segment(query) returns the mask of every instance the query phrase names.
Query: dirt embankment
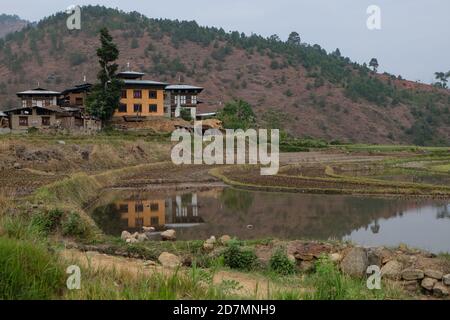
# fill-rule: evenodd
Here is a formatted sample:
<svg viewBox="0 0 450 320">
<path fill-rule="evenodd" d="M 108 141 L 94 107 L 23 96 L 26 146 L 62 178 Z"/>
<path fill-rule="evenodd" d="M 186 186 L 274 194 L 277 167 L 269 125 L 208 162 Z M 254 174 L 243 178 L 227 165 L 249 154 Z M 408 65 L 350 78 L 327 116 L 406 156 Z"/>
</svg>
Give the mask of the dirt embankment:
<svg viewBox="0 0 450 320">
<path fill-rule="evenodd" d="M 2 192 L 11 195 L 24 195 L 29 194 L 41 186 L 66 178 L 75 173 L 85 172 L 91 174 L 101 172 L 106 170 L 115 169 L 167 160 L 170 154 L 170 144 L 165 141 L 150 141 L 144 138 L 140 139 L 132 139 L 109 137 L 86 137 L 82 138 L 70 137 L 61 137 L 61 138 L 25 136 L 21 137 L 1 138 L 0 143 L 0 187 Z"/>
</svg>

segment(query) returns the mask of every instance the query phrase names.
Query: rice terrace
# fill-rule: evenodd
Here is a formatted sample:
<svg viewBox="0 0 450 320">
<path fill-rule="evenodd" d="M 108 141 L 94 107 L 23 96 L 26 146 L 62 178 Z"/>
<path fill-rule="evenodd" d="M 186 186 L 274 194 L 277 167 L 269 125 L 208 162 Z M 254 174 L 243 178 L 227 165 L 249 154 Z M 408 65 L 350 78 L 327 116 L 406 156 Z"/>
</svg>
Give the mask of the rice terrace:
<svg viewBox="0 0 450 320">
<path fill-rule="evenodd" d="M 362 64 L 343 56 L 339 49 L 328 52 L 318 45 L 307 44 L 295 30 L 286 39 L 201 26 L 197 22 L 151 18 L 142 13 L 89 5 L 53 12 L 33 23 L 13 15 L 0 15 L 0 85 L 0 300 L 168 300 L 179 303 L 171 314 L 208 317 L 210 310 L 183 301 L 370 300 L 450 300 L 450 92 L 447 86 L 450 72 L 436 72 L 434 82 L 412 81 L 380 70 L 376 57 Z M 243 304 L 234 309 L 224 306 L 223 314 L 278 314 L 275 309 Z M 229 132 L 254 133 L 252 137 L 229 136 Z"/>
</svg>

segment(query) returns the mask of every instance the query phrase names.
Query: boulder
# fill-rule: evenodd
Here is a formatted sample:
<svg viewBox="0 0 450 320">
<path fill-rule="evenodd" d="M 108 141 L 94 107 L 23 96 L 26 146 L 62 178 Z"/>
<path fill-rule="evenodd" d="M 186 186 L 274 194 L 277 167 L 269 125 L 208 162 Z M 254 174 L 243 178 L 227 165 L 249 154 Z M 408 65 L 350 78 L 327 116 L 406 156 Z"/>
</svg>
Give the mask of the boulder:
<svg viewBox="0 0 450 320">
<path fill-rule="evenodd" d="M 438 297 L 445 297 L 449 295 L 449 293 L 448 289 L 444 284 L 440 282 L 436 282 L 436 283 L 433 288 L 433 294 Z"/>
<path fill-rule="evenodd" d="M 403 284 L 403 288 L 408 291 L 413 292 L 417 292 L 419 288 L 418 286 L 418 282 L 415 280 L 411 280 L 413 281 L 405 281 L 401 284 Z"/>
<path fill-rule="evenodd" d="M 230 236 L 228 235 L 223 235 L 219 240 L 222 245 L 226 245 L 232 240 Z"/>
<path fill-rule="evenodd" d="M 314 271 L 315 267 L 315 263 L 311 261 L 301 261 L 299 266 L 299 270 L 302 272 L 309 273 Z"/>
<path fill-rule="evenodd" d="M 156 263 L 156 262 L 149 260 L 146 261 L 142 264 L 146 267 L 150 267 L 158 265 Z"/>
<path fill-rule="evenodd" d="M 382 258 L 383 258 L 381 250 L 383 250 L 380 248 L 369 248 L 367 251 L 368 262 L 369 266 L 375 265 L 376 266 L 381 267 L 382 263 Z"/>
<path fill-rule="evenodd" d="M 211 236 L 210 238 L 206 240 L 206 243 L 214 245 L 217 241 L 215 236 Z"/>
<path fill-rule="evenodd" d="M 383 277 L 385 277 L 389 279 L 395 280 L 399 280 L 401 277 L 401 273 L 403 269 L 403 264 L 396 260 L 389 260 L 381 269 L 382 278 Z"/>
<path fill-rule="evenodd" d="M 20 163 L 16 162 L 16 164 L 15 162 L 13 166 L 15 170 L 16 168 L 17 170 L 22 169 L 22 165 Z"/>
<path fill-rule="evenodd" d="M 448 275 L 444 275 L 443 278 L 443 283 L 448 286 L 450 286 L 450 274 L 446 274 Z"/>
<path fill-rule="evenodd" d="M 135 238 L 133 237 L 129 237 L 131 238 L 126 239 L 126 242 L 130 244 L 136 243 L 139 241 Z"/>
<path fill-rule="evenodd" d="M 123 231 L 121 235 L 121 239 L 123 240 L 127 240 L 127 239 L 131 238 L 131 234 L 127 231 Z"/>
<path fill-rule="evenodd" d="M 137 238 L 138 242 L 143 242 L 148 240 L 147 235 L 144 233 L 140 234 L 139 234 Z"/>
<path fill-rule="evenodd" d="M 358 277 L 363 277 L 366 273 L 369 263 L 366 250 L 360 247 L 356 247 L 351 249 L 343 259 L 340 265 L 343 272 L 351 276 Z"/>
<path fill-rule="evenodd" d="M 203 245 L 203 249 L 206 251 L 210 251 L 214 250 L 214 244 L 206 242 Z"/>
<path fill-rule="evenodd" d="M 181 259 L 177 256 L 173 254 L 166 252 L 162 252 L 158 259 L 158 260 L 161 264 L 163 267 L 172 268 L 176 268 L 180 266 L 181 266 Z"/>
<path fill-rule="evenodd" d="M 175 241 L 176 239 L 176 231 L 172 229 L 165 231 L 161 233 L 161 237 L 163 241 Z"/>
<path fill-rule="evenodd" d="M 338 262 L 342 261 L 343 257 L 340 253 L 333 253 L 329 255 L 329 259 L 333 262 Z"/>
<path fill-rule="evenodd" d="M 142 227 L 143 232 L 146 233 L 151 233 L 156 231 L 157 230 L 153 227 L 144 227 L 146 226 Z"/>
<path fill-rule="evenodd" d="M 288 244 L 287 249 L 287 253 L 294 255 L 297 260 L 306 261 L 311 261 L 323 255 L 328 255 L 331 251 L 331 246 L 327 244 L 322 244 L 313 242 L 309 243 L 302 243 L 298 241 L 293 241 Z"/>
<path fill-rule="evenodd" d="M 443 278 L 443 273 L 437 270 L 427 269 L 425 269 L 424 272 L 425 276 L 433 279 L 440 280 Z"/>
<path fill-rule="evenodd" d="M 406 269 L 402 271 L 401 276 L 402 274 L 402 279 L 409 281 L 412 280 L 422 280 L 425 276 L 423 271 L 419 269 L 415 269 L 409 268 L 411 269 Z"/>
<path fill-rule="evenodd" d="M 423 288 L 429 291 L 432 291 L 435 285 L 438 280 L 431 278 L 427 278 L 429 277 L 422 279 L 421 285 Z"/>
</svg>

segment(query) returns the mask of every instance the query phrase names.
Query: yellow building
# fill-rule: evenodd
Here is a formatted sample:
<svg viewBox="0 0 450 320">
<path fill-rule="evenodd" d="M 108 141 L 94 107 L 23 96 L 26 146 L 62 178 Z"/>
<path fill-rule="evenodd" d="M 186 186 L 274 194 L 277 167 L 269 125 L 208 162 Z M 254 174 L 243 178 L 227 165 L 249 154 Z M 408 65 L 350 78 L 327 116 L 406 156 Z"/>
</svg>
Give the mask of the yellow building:
<svg viewBox="0 0 450 320">
<path fill-rule="evenodd" d="M 169 84 L 160 82 L 148 80 L 142 80 L 142 77 L 146 74 L 138 72 L 128 71 L 119 73 L 118 75 L 124 82 L 120 104 L 114 115 L 116 117 L 140 117 L 161 116 L 165 116 L 164 103 L 164 89 Z"/>
<path fill-rule="evenodd" d="M 165 214 L 165 200 L 163 199 L 161 200 L 151 200 L 137 201 L 135 200 L 123 201 L 116 203 L 118 209 L 121 214 L 121 219 L 127 221 L 128 228 L 132 229 L 136 228 L 140 228 L 144 226 L 149 227 L 158 227 L 166 225 Z"/>
</svg>

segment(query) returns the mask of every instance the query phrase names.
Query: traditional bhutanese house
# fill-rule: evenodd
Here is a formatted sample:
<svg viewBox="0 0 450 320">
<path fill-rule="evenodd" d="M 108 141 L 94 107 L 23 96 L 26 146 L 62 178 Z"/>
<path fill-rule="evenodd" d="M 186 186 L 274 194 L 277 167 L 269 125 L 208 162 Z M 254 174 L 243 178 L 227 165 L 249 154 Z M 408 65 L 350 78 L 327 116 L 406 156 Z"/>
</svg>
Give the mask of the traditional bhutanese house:
<svg viewBox="0 0 450 320">
<path fill-rule="evenodd" d="M 36 106 L 31 106 L 19 107 L 11 109 L 5 112 L 9 115 L 9 122 L 11 130 L 16 131 L 24 131 L 30 128 L 45 129 L 45 128 L 58 127 L 59 123 L 57 120 L 57 114 L 63 114 L 64 110 L 58 106 L 53 105 L 43 106 Z"/>
<path fill-rule="evenodd" d="M 9 128 L 9 119 L 7 114 L 1 111 L 0 112 L 0 128 Z"/>
<path fill-rule="evenodd" d="M 86 105 L 86 100 L 92 88 L 92 84 L 88 83 L 82 83 L 84 84 L 76 85 L 71 88 L 65 90 L 61 93 L 63 97 L 62 98 L 60 104 L 63 107 L 75 108 L 79 108 L 84 109 Z"/>
<path fill-rule="evenodd" d="M 198 99 L 198 95 L 205 89 L 203 88 L 189 85 L 181 84 L 175 85 L 170 85 L 165 88 L 168 99 L 170 102 L 170 117 L 174 117 L 177 118 L 181 116 L 181 110 L 185 109 L 189 110 L 192 119 L 196 119 L 197 107 L 201 102 Z"/>
<path fill-rule="evenodd" d="M 160 116 L 165 116 L 164 103 L 164 89 L 168 84 L 166 83 L 148 80 L 143 80 L 144 73 L 129 71 L 118 73 L 118 77 L 124 81 L 124 87 L 121 96 L 120 104 L 114 115 L 116 117 L 122 117 L 128 121 L 139 121 L 147 117 Z"/>
<path fill-rule="evenodd" d="M 60 92 L 52 91 L 41 88 L 37 88 L 28 91 L 18 92 L 17 95 L 21 100 L 21 107 L 13 108 L 5 112 L 9 117 L 9 125 L 12 130 L 26 130 L 31 127 L 38 128 L 48 128 L 57 125 L 56 114 L 65 112 L 57 105 Z"/>
</svg>

